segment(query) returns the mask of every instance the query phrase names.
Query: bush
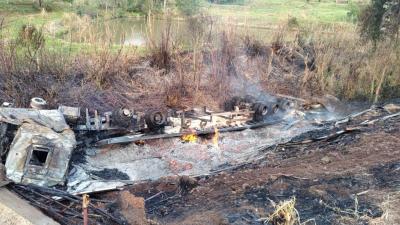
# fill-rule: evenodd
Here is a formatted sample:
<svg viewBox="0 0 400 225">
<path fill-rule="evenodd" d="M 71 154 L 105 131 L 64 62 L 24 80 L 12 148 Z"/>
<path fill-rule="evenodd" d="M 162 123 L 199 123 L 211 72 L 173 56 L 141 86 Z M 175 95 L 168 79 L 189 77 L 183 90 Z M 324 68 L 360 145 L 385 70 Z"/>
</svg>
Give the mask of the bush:
<svg viewBox="0 0 400 225">
<path fill-rule="evenodd" d="M 189 16 L 194 15 L 198 13 L 200 8 L 200 1 L 198 0 L 176 0 L 176 6 L 181 13 L 187 16 Z"/>
<path fill-rule="evenodd" d="M 96 18 L 98 14 L 98 12 L 96 8 L 90 6 L 78 5 L 76 9 L 76 14 L 80 16 L 84 16 L 86 15 L 92 18 Z"/>
<path fill-rule="evenodd" d="M 48 12 L 50 12 L 54 10 L 55 10 L 56 6 L 55 2 L 52 0 L 44 0 L 40 2 L 42 3 L 41 4 L 40 6 L 39 2 L 34 2 L 33 7 L 35 9 L 39 11 L 39 10 L 44 9 Z"/>
<path fill-rule="evenodd" d="M 35 26 L 29 25 L 23 25 L 20 30 L 18 36 L 17 43 L 24 47 L 30 48 L 34 51 L 36 51 L 43 47 L 45 41 L 44 36 L 42 30 L 38 30 Z"/>
<path fill-rule="evenodd" d="M 376 45 L 376 42 L 380 40 L 382 36 L 382 33 L 380 29 L 380 26 L 382 22 L 382 18 L 385 12 L 384 4 L 389 0 L 372 0 L 372 4 L 366 7 L 362 12 L 360 16 L 360 29 L 361 35 L 365 40 L 369 40 L 373 41 Z"/>
<path fill-rule="evenodd" d="M 360 6 L 352 2 L 350 2 L 349 7 L 350 9 L 348 13 L 347 14 L 347 18 L 350 22 L 355 23 L 359 20 L 358 19 L 360 16 L 361 11 Z"/>
<path fill-rule="evenodd" d="M 288 21 L 288 27 L 291 28 L 295 28 L 299 27 L 299 23 L 296 17 L 290 17 Z"/>
<path fill-rule="evenodd" d="M 389 37 L 393 39 L 398 39 L 400 26 L 400 1 L 396 0 L 372 0 L 372 3 L 363 10 L 360 16 L 360 31 L 361 35 L 365 40 L 369 40 L 373 42 L 375 46 L 377 42 L 381 40 L 385 37 Z"/>
<path fill-rule="evenodd" d="M 141 7 L 144 5 L 144 1 L 146 0 L 128 0 L 127 11 L 130 12 L 142 13 L 146 13 L 147 12 L 143 12 L 143 8 Z"/>
</svg>

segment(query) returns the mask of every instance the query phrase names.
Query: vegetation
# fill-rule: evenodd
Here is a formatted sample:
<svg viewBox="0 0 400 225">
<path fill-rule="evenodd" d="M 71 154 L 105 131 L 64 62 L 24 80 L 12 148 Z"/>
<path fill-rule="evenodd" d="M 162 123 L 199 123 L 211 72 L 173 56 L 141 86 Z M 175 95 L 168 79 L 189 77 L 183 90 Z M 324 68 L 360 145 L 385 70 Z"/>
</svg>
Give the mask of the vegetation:
<svg viewBox="0 0 400 225">
<path fill-rule="evenodd" d="M 171 2 L 153 0 L 99 1 L 26 1 L 0 2 L 4 6 L 0 15 L 8 15 L 0 31 L 0 98 L 14 99 L 21 106 L 32 96 L 43 96 L 51 102 L 68 102 L 77 97 L 80 104 L 91 106 L 93 98 L 101 93 L 113 93 L 124 101 L 109 101 L 114 105 L 132 104 L 137 101 L 137 96 L 126 97 L 127 92 L 138 93 L 143 104 L 143 93 L 147 93 L 148 101 L 155 101 L 150 92 L 158 93 L 159 103 L 177 107 L 193 104 L 218 105 L 223 99 L 239 90 L 246 91 L 248 85 L 258 84 L 262 90 L 303 97 L 318 96 L 328 93 L 347 100 L 360 99 L 374 101 L 400 96 L 400 66 L 397 62 L 400 56 L 398 19 L 399 5 L 394 1 L 373 0 L 371 5 L 365 5 L 366 1 L 347 4 L 338 4 L 333 1 L 296 1 L 257 0 L 238 5 L 217 4 L 196 0 L 178 0 Z M 91 28 L 94 23 L 101 23 L 115 17 L 138 15 L 146 15 L 146 44 L 140 47 L 120 45 L 112 41 L 110 36 L 101 39 Z M 184 18 L 188 22 L 187 28 L 190 45 L 184 44 L 174 36 L 173 20 Z M 161 30 L 161 35 L 155 35 L 154 24 L 158 22 L 157 18 L 164 18 L 165 25 Z M 87 30 L 90 35 L 82 38 L 83 42 L 64 39 L 65 35 L 77 37 Z M 358 32 L 372 43 L 364 43 Z M 259 31 L 257 36 L 249 32 L 250 28 Z M 73 93 L 62 87 L 71 86 Z M 107 35 L 113 35 L 112 29 Z"/>
<path fill-rule="evenodd" d="M 300 22 L 304 24 L 311 23 L 325 23 L 329 24 L 336 23 L 346 23 L 351 22 L 351 17 L 348 16 L 348 13 L 355 8 L 355 3 L 349 4 L 336 4 L 335 1 L 325 0 L 320 1 L 316 0 L 305 1 L 305 0 L 257 0 L 253 1 L 246 1 L 244 5 L 228 5 L 210 4 L 208 10 L 209 14 L 220 16 L 232 22 L 245 23 L 254 26 L 262 26 L 275 25 L 280 22 L 285 21 L 290 17 L 295 17 Z"/>
<path fill-rule="evenodd" d="M 372 0 L 371 4 L 365 8 L 360 16 L 360 20 L 361 34 L 365 39 L 373 41 L 375 45 L 380 40 L 385 37 L 388 37 L 392 39 L 396 39 L 397 42 L 399 38 L 400 22 L 400 2 L 396 0 Z"/>
<path fill-rule="evenodd" d="M 179 11 L 186 16 L 189 16 L 197 14 L 199 11 L 200 5 L 200 1 L 198 0 L 176 0 L 176 6 Z"/>
</svg>

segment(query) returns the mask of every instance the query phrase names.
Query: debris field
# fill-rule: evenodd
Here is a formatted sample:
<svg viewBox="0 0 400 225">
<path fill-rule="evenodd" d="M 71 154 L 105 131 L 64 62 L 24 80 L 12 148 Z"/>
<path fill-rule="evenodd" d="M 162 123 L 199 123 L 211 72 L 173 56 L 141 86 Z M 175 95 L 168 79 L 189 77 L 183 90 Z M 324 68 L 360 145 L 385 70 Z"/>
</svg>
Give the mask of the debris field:
<svg viewBox="0 0 400 225">
<path fill-rule="evenodd" d="M 138 112 L 128 109 L 118 109 L 108 112 L 62 106 L 57 109 L 47 109 L 46 101 L 40 98 L 32 99 L 31 108 L 13 108 L 10 103 L 4 103 L 0 110 L 0 148 L 2 163 L 1 185 L 27 201 L 60 224 L 300 224 L 399 224 L 400 185 L 399 106 L 394 103 L 352 108 L 328 96 L 329 101 L 311 101 L 284 96 L 260 97 L 247 96 L 233 98 L 223 104 L 224 111 L 214 112 L 204 107 L 182 111 L 167 109 Z"/>
</svg>

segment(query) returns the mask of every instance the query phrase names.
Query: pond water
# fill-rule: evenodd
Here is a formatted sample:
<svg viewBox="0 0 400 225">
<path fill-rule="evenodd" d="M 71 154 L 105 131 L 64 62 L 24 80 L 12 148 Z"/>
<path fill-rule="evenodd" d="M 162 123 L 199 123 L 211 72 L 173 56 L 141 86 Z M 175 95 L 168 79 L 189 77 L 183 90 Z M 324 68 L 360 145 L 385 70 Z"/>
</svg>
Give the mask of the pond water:
<svg viewBox="0 0 400 225">
<path fill-rule="evenodd" d="M 217 36 L 223 31 L 233 31 L 240 34 L 253 36 L 262 40 L 272 31 L 269 29 L 252 27 L 241 25 L 228 25 L 215 20 L 211 22 L 210 20 L 201 22 L 184 20 L 170 20 L 156 19 L 149 22 L 144 18 L 123 18 L 108 20 L 101 20 L 92 22 L 89 27 L 78 31 L 70 32 L 62 37 L 63 39 L 75 42 L 81 42 L 106 41 L 115 44 L 138 46 L 142 46 L 151 41 L 160 41 L 163 34 L 169 31 L 171 39 L 176 43 L 190 46 L 195 40 L 199 38 L 211 40 L 218 40 Z"/>
</svg>

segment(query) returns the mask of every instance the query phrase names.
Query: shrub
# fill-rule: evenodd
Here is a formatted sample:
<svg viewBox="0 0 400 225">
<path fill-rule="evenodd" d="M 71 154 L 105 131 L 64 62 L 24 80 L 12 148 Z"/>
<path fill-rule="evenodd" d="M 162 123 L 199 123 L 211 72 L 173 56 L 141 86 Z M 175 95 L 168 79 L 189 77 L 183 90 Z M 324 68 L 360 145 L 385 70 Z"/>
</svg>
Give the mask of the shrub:
<svg viewBox="0 0 400 225">
<path fill-rule="evenodd" d="M 129 12 L 146 13 L 148 13 L 143 11 L 143 7 L 142 7 L 144 4 L 145 0 L 128 0 L 127 9 L 128 13 Z"/>
<path fill-rule="evenodd" d="M 53 0 L 43 0 L 39 1 L 35 1 L 33 4 L 33 8 L 39 11 L 40 10 L 44 9 L 48 12 L 54 11 L 54 10 L 58 9 L 57 4 L 57 2 Z"/>
<path fill-rule="evenodd" d="M 361 9 L 359 5 L 352 2 L 350 2 L 349 7 L 350 9 L 348 13 L 347 12 L 347 17 L 348 21 L 353 22 L 351 23 L 355 23 L 357 22 L 359 17 L 360 17 Z"/>
<path fill-rule="evenodd" d="M 45 41 L 44 36 L 42 30 L 37 29 L 35 26 L 31 25 L 23 25 L 20 30 L 18 36 L 17 43 L 24 47 L 26 47 L 34 51 L 36 51 L 43 47 Z"/>
<path fill-rule="evenodd" d="M 360 16 L 360 28 L 361 36 L 366 40 L 372 41 L 376 47 L 377 42 L 381 40 L 386 36 L 398 39 L 400 26 L 400 2 L 397 0 L 372 0 L 371 4 L 365 8 L 362 12 Z"/>
<path fill-rule="evenodd" d="M 296 17 L 290 17 L 288 21 L 288 27 L 291 28 L 295 28 L 299 27 L 299 23 Z"/>
<path fill-rule="evenodd" d="M 98 13 L 97 9 L 92 6 L 82 5 L 78 5 L 76 8 L 76 14 L 80 16 L 84 16 L 86 15 L 91 17 L 92 18 L 96 18 L 98 14 Z"/>
<path fill-rule="evenodd" d="M 194 15 L 198 13 L 200 8 L 200 1 L 198 0 L 176 0 L 176 6 L 181 13 L 187 16 L 189 16 Z"/>
</svg>

